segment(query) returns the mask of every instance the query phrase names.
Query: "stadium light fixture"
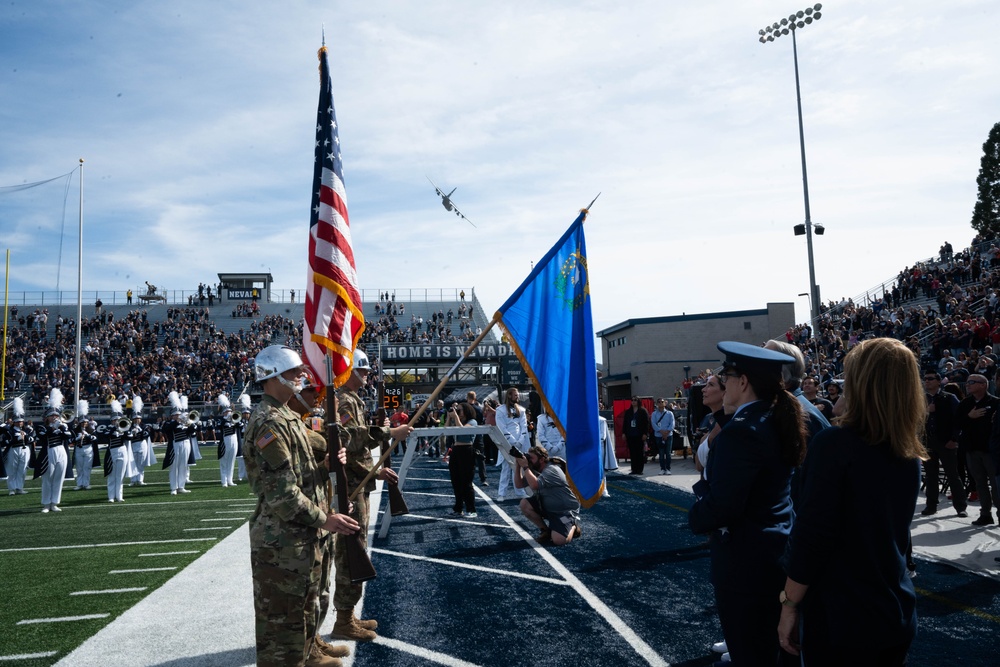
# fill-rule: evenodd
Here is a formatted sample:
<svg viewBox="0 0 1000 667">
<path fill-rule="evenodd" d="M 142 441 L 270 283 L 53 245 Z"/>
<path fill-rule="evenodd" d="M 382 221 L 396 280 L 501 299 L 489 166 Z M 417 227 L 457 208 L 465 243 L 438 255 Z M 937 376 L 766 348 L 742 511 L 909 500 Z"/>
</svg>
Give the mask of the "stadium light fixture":
<svg viewBox="0 0 1000 667">
<path fill-rule="evenodd" d="M 759 41 L 764 44 L 791 33 L 793 45 L 793 57 L 795 77 L 803 188 L 805 216 L 805 224 L 795 225 L 793 230 L 796 236 L 805 234 L 807 243 L 810 291 L 810 301 L 811 319 L 816 320 L 818 316 L 819 296 L 815 278 L 815 270 L 812 237 L 814 230 L 817 235 L 823 235 L 826 229 L 821 225 L 815 225 L 811 222 L 802 112 L 800 84 L 797 57 L 796 32 L 821 18 L 822 5 L 818 3 L 812 6 L 796 12 L 758 30 Z"/>
</svg>

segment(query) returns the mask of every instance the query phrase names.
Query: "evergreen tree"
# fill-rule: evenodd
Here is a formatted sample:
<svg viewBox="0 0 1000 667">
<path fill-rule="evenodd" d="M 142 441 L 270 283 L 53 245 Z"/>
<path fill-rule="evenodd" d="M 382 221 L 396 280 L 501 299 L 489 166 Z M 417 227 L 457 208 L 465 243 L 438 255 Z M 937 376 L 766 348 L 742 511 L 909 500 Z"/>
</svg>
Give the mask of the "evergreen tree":
<svg viewBox="0 0 1000 667">
<path fill-rule="evenodd" d="M 987 140 L 983 145 L 984 154 L 981 160 L 981 168 L 977 179 L 978 189 L 978 196 L 974 208 L 971 225 L 985 240 L 1000 237 L 1000 123 L 996 123 L 990 132 Z"/>
</svg>

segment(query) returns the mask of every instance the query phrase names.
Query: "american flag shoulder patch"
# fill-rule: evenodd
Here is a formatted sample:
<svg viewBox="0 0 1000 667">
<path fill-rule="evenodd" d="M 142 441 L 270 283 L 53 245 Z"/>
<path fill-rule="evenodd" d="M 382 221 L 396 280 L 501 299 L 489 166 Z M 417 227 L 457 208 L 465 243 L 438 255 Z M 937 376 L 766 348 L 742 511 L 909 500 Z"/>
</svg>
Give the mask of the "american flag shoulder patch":
<svg viewBox="0 0 1000 667">
<path fill-rule="evenodd" d="M 340 419 L 341 425 L 346 425 L 351 419 L 351 414 L 345 412 L 341 414 Z"/>
<path fill-rule="evenodd" d="M 256 441 L 256 446 L 262 450 L 276 440 L 276 436 L 269 430 L 263 433 Z"/>
</svg>

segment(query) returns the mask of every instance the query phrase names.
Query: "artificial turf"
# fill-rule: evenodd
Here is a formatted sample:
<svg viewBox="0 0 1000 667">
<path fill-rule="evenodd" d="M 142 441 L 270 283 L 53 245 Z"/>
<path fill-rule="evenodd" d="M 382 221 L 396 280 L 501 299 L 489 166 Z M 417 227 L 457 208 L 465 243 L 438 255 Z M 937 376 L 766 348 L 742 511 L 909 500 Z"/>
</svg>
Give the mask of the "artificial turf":
<svg viewBox="0 0 1000 667">
<path fill-rule="evenodd" d="M 108 503 L 105 479 L 98 468 L 93 471 L 90 490 L 73 491 L 74 481 L 65 481 L 60 513 L 40 513 L 40 479 L 25 483 L 26 495 L 0 495 L 0 574 L 3 578 L 4 601 L 0 608 L 0 656 L 57 651 L 54 656 L 17 661 L 19 667 L 41 667 L 53 664 L 181 570 L 249 519 L 255 501 L 246 483 L 224 489 L 219 482 L 218 462 L 214 456 L 200 460 L 191 470 L 190 494 L 170 496 L 167 472 L 158 465 L 145 470 L 146 487 L 124 487 L 124 503 Z M 107 614 L 104 618 L 51 623 L 17 624 L 22 620 L 86 615 Z M 104 594 L 70 595 L 74 592 L 142 587 L 146 590 Z M 110 574 L 114 570 L 169 568 L 176 569 Z M 139 555 L 170 552 L 192 552 L 158 556 Z M 165 610 L 165 615 L 183 613 L 183 609 Z"/>
</svg>

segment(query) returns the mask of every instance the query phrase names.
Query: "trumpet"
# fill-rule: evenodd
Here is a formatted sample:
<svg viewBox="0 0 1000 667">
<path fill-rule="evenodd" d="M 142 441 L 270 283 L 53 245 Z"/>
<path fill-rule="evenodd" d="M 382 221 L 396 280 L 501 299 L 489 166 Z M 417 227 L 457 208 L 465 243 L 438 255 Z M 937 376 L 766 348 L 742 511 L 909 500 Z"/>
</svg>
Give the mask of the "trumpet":
<svg viewBox="0 0 1000 667">
<path fill-rule="evenodd" d="M 229 418 L 229 423 L 233 425 L 239 424 L 242 420 L 242 415 L 239 413 L 232 413 Z"/>
<path fill-rule="evenodd" d="M 75 414 L 73 410 L 68 409 L 63 411 L 60 415 L 60 419 L 64 422 L 68 423 L 73 421 Z"/>
<path fill-rule="evenodd" d="M 116 421 L 116 429 L 119 434 L 123 433 L 129 430 L 132 425 L 132 421 L 128 418 L 123 416 Z"/>
<path fill-rule="evenodd" d="M 189 424 L 196 424 L 200 422 L 200 415 L 199 411 L 195 410 L 191 410 L 186 416 L 186 418 Z"/>
</svg>

